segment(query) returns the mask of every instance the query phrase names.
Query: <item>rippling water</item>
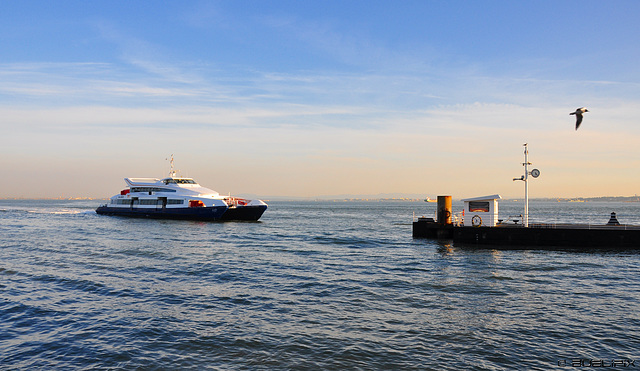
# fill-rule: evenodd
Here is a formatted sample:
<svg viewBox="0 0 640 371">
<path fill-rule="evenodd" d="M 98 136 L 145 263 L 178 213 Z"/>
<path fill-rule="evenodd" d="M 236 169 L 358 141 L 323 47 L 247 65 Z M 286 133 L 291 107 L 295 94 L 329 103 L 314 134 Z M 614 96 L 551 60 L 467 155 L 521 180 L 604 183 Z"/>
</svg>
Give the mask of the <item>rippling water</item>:
<svg viewBox="0 0 640 371">
<path fill-rule="evenodd" d="M 640 368 L 640 252 L 610 253 L 579 253 L 564 251 L 523 251 L 467 250 L 445 242 L 411 238 L 411 213 L 433 214 L 435 204 L 411 202 L 273 202 L 259 223 L 212 223 L 129 219 L 98 215 L 93 211 L 99 201 L 0 201 L 0 369 L 487 369 L 530 369 L 571 368 L 571 359 L 635 360 Z M 610 211 L 617 211 L 620 222 L 640 224 L 640 203 L 531 204 L 532 221 L 607 223 Z M 520 204 L 501 203 L 501 214 L 520 213 Z"/>
</svg>

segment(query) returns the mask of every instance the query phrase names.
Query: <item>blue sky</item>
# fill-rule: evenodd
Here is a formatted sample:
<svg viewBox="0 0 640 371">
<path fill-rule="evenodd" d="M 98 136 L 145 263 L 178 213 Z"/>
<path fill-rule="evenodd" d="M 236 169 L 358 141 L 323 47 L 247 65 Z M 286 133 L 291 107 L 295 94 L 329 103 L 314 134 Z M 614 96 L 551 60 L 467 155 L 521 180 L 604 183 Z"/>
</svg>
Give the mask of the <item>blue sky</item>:
<svg viewBox="0 0 640 371">
<path fill-rule="evenodd" d="M 123 177 L 163 177 L 168 171 L 167 157 L 174 153 L 178 170 L 221 193 L 250 193 L 266 196 L 308 196 L 392 193 L 470 197 L 498 193 L 508 197 L 522 197 L 522 183 L 510 180 L 522 174 L 522 143 L 529 142 L 530 160 L 543 174 L 529 185 L 531 197 L 563 197 L 637 194 L 640 187 L 640 130 L 637 119 L 640 112 L 640 28 L 636 18 L 640 8 L 638 1 L 269 1 L 133 2 L 129 1 L 0 1 L 0 167 L 18 181 L 0 185 L 0 197 L 110 196 L 124 186 Z M 575 132 L 572 111 L 581 106 L 590 108 L 580 129 Z"/>
</svg>

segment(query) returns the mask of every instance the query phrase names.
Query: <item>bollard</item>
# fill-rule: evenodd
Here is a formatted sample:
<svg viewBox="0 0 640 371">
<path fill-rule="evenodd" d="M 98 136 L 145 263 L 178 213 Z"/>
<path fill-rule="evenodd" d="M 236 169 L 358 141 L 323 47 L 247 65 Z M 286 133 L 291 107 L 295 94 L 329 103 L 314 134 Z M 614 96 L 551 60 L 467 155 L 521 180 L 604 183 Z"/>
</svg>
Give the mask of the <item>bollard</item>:
<svg viewBox="0 0 640 371">
<path fill-rule="evenodd" d="M 610 219 L 607 224 L 608 225 L 620 225 L 619 221 L 617 219 L 616 213 L 614 212 L 612 212 L 610 218 Z"/>
<path fill-rule="evenodd" d="M 437 196 L 437 222 L 441 224 L 452 224 L 452 196 Z"/>
</svg>

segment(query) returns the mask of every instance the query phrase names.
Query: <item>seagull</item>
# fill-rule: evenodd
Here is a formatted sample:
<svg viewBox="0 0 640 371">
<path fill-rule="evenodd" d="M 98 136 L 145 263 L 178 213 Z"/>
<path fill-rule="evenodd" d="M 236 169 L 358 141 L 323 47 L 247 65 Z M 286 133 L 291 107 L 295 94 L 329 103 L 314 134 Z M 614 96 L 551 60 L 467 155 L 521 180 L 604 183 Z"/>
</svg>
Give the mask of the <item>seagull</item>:
<svg viewBox="0 0 640 371">
<path fill-rule="evenodd" d="M 576 123 L 575 130 L 578 130 L 583 118 L 583 114 L 586 112 L 590 112 L 584 107 L 580 107 L 582 108 L 577 108 L 575 112 L 570 113 L 570 115 L 576 115 Z"/>
</svg>

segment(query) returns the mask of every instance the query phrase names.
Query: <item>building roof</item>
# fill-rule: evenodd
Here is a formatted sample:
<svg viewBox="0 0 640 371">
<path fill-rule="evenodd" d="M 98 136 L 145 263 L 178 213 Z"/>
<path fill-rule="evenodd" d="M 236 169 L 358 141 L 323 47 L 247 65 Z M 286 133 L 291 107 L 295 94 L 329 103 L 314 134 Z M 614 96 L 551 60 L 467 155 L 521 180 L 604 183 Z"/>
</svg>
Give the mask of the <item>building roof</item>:
<svg viewBox="0 0 640 371">
<path fill-rule="evenodd" d="M 496 195 L 493 195 L 478 197 L 464 199 L 460 200 L 464 202 L 475 201 L 491 201 L 499 199 L 503 199 L 502 198 L 499 194 L 494 194 Z"/>
</svg>

